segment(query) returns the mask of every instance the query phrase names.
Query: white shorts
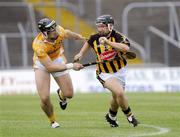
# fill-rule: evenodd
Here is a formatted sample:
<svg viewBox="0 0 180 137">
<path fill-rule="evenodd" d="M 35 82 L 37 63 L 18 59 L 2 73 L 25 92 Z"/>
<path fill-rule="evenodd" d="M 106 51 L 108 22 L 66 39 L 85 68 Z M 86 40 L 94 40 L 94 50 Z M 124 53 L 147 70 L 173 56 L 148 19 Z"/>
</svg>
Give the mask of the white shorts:
<svg viewBox="0 0 180 137">
<path fill-rule="evenodd" d="M 36 60 L 35 63 L 34 68 L 36 69 L 37 68 L 42 70 L 47 71 L 47 70 L 43 64 L 38 60 Z M 52 76 L 54 77 L 58 77 L 69 73 L 69 71 L 67 70 L 59 72 L 51 72 Z M 53 60 L 53 64 L 65 64 L 65 63 L 62 57 L 58 57 L 57 59 Z"/>
<path fill-rule="evenodd" d="M 125 87 L 125 83 L 126 71 L 126 67 L 122 68 L 116 72 L 114 73 L 101 73 L 98 75 L 100 79 L 104 81 L 104 82 L 108 79 L 112 77 L 114 77 L 118 79 L 120 83 L 123 87 L 124 89 Z M 100 82 L 102 83 L 101 80 Z"/>
</svg>

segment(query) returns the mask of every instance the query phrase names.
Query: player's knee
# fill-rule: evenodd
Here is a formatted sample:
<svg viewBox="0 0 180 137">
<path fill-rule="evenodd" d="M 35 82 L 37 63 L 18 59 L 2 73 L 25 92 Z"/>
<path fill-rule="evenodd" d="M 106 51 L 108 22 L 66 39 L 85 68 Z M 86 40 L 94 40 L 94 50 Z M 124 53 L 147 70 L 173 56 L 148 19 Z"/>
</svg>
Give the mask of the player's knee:
<svg viewBox="0 0 180 137">
<path fill-rule="evenodd" d="M 65 93 L 64 94 L 65 97 L 70 99 L 71 98 L 73 97 L 73 90 L 71 90 Z"/>
<path fill-rule="evenodd" d="M 48 104 L 50 100 L 49 97 L 50 96 L 43 96 L 45 97 L 41 97 L 41 100 L 42 104 Z"/>
<path fill-rule="evenodd" d="M 65 96 L 70 99 L 71 98 L 73 97 L 73 93 L 69 93 Z"/>
<path fill-rule="evenodd" d="M 123 98 L 124 97 L 124 93 L 122 92 L 117 92 L 116 95 L 117 98 Z"/>
</svg>

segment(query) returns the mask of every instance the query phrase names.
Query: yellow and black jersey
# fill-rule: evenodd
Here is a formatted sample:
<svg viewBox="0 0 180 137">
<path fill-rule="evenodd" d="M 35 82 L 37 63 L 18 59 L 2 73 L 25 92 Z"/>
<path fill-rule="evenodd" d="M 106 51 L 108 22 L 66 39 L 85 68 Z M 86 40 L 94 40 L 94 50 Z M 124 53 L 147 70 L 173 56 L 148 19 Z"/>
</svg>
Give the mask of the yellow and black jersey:
<svg viewBox="0 0 180 137">
<path fill-rule="evenodd" d="M 127 63 L 126 59 L 122 56 L 124 53 L 116 50 L 109 45 L 105 44 L 101 44 L 99 43 L 99 39 L 101 36 L 97 33 L 98 34 L 91 35 L 88 41 L 88 43 L 94 50 L 97 56 L 97 61 L 110 60 L 103 63 L 101 63 L 97 65 L 97 69 L 98 73 L 102 73 L 100 72 L 107 73 L 114 73 L 116 72 L 127 64 Z M 130 46 L 129 40 L 124 36 L 118 32 L 114 30 L 113 29 L 109 37 L 107 37 L 108 40 L 113 42 L 117 42 L 125 44 L 128 46 Z M 112 60 L 118 57 L 121 57 L 121 60 Z"/>
</svg>

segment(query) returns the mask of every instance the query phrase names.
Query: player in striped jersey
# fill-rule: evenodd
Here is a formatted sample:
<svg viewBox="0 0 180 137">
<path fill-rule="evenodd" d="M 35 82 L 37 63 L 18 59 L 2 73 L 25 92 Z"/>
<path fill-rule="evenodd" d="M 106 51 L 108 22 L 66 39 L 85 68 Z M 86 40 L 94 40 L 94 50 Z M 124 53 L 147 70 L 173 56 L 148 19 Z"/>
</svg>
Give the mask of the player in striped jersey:
<svg viewBox="0 0 180 137">
<path fill-rule="evenodd" d="M 79 70 L 84 67 L 79 63 L 70 63 L 66 64 L 66 60 L 64 55 L 64 51 L 63 44 L 64 39 L 70 39 L 85 40 L 85 38 L 80 35 L 69 30 L 66 30 L 60 26 L 56 24 L 56 22 L 47 18 L 42 18 L 38 23 L 38 27 L 41 32 L 37 35 L 33 42 L 32 47 L 33 47 L 34 55 L 33 59 L 34 63 L 33 67 L 35 72 L 35 76 L 37 89 L 41 100 L 41 107 L 45 113 L 48 117 L 52 128 L 56 128 L 60 126 L 59 125 L 56 121 L 53 109 L 53 106 L 50 100 L 50 74 L 52 75 L 57 83 L 61 90 L 57 90 L 60 100 L 59 104 L 62 109 L 65 109 L 67 104 L 67 98 L 72 98 L 73 96 L 73 88 L 71 79 L 68 70 L 69 69 Z"/>
<path fill-rule="evenodd" d="M 125 87 L 125 80 L 126 66 L 127 62 L 126 60 L 122 55 L 126 53 L 129 50 L 130 46 L 129 40 L 124 36 L 117 31 L 113 29 L 114 25 L 114 20 L 112 16 L 110 15 L 102 15 L 96 19 L 96 25 L 98 33 L 91 35 L 87 42 L 85 43 L 80 51 L 74 58 L 75 61 L 80 60 L 90 47 L 93 48 L 93 49 L 97 56 L 97 61 L 99 61 L 110 60 L 103 63 L 98 64 L 96 68 L 97 68 L 97 79 L 102 83 L 105 88 L 109 89 L 112 93 L 112 99 L 110 103 L 109 113 L 107 113 L 105 117 L 106 117 L 107 122 L 109 122 L 112 127 L 117 127 L 118 125 L 117 119 L 116 117 L 118 110 L 119 106 L 121 108 L 124 113 L 127 117 L 127 119 L 134 127 L 138 125 L 139 123 L 132 112 L 124 93 Z M 117 58 L 122 58 L 118 60 L 117 59 Z"/>
</svg>

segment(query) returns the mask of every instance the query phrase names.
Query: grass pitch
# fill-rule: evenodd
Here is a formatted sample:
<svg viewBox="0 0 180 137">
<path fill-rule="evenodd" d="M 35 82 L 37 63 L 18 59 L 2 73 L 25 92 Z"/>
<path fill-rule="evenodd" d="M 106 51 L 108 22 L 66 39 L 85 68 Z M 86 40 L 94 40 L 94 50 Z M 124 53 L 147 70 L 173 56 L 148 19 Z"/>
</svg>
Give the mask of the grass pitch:
<svg viewBox="0 0 180 137">
<path fill-rule="evenodd" d="M 130 93 L 126 94 L 129 100 L 130 105 L 132 109 L 136 116 L 142 124 L 135 128 L 130 125 L 121 111 L 118 112 L 118 119 L 120 127 L 116 128 L 111 128 L 106 122 L 104 117 L 108 110 L 109 105 L 110 93 L 95 93 L 91 94 L 75 94 L 74 98 L 69 101 L 67 109 L 64 111 L 59 108 L 58 101 L 58 97 L 55 95 L 51 95 L 51 97 L 58 122 L 60 123 L 60 128 L 55 129 L 51 129 L 47 118 L 44 114 L 41 109 L 38 95 L 4 95 L 0 96 L 0 137 L 123 137 L 144 136 L 167 137 L 179 137 L 180 135 L 179 129 L 180 125 L 180 93 Z M 163 133 L 166 131 L 168 133 Z"/>
</svg>

